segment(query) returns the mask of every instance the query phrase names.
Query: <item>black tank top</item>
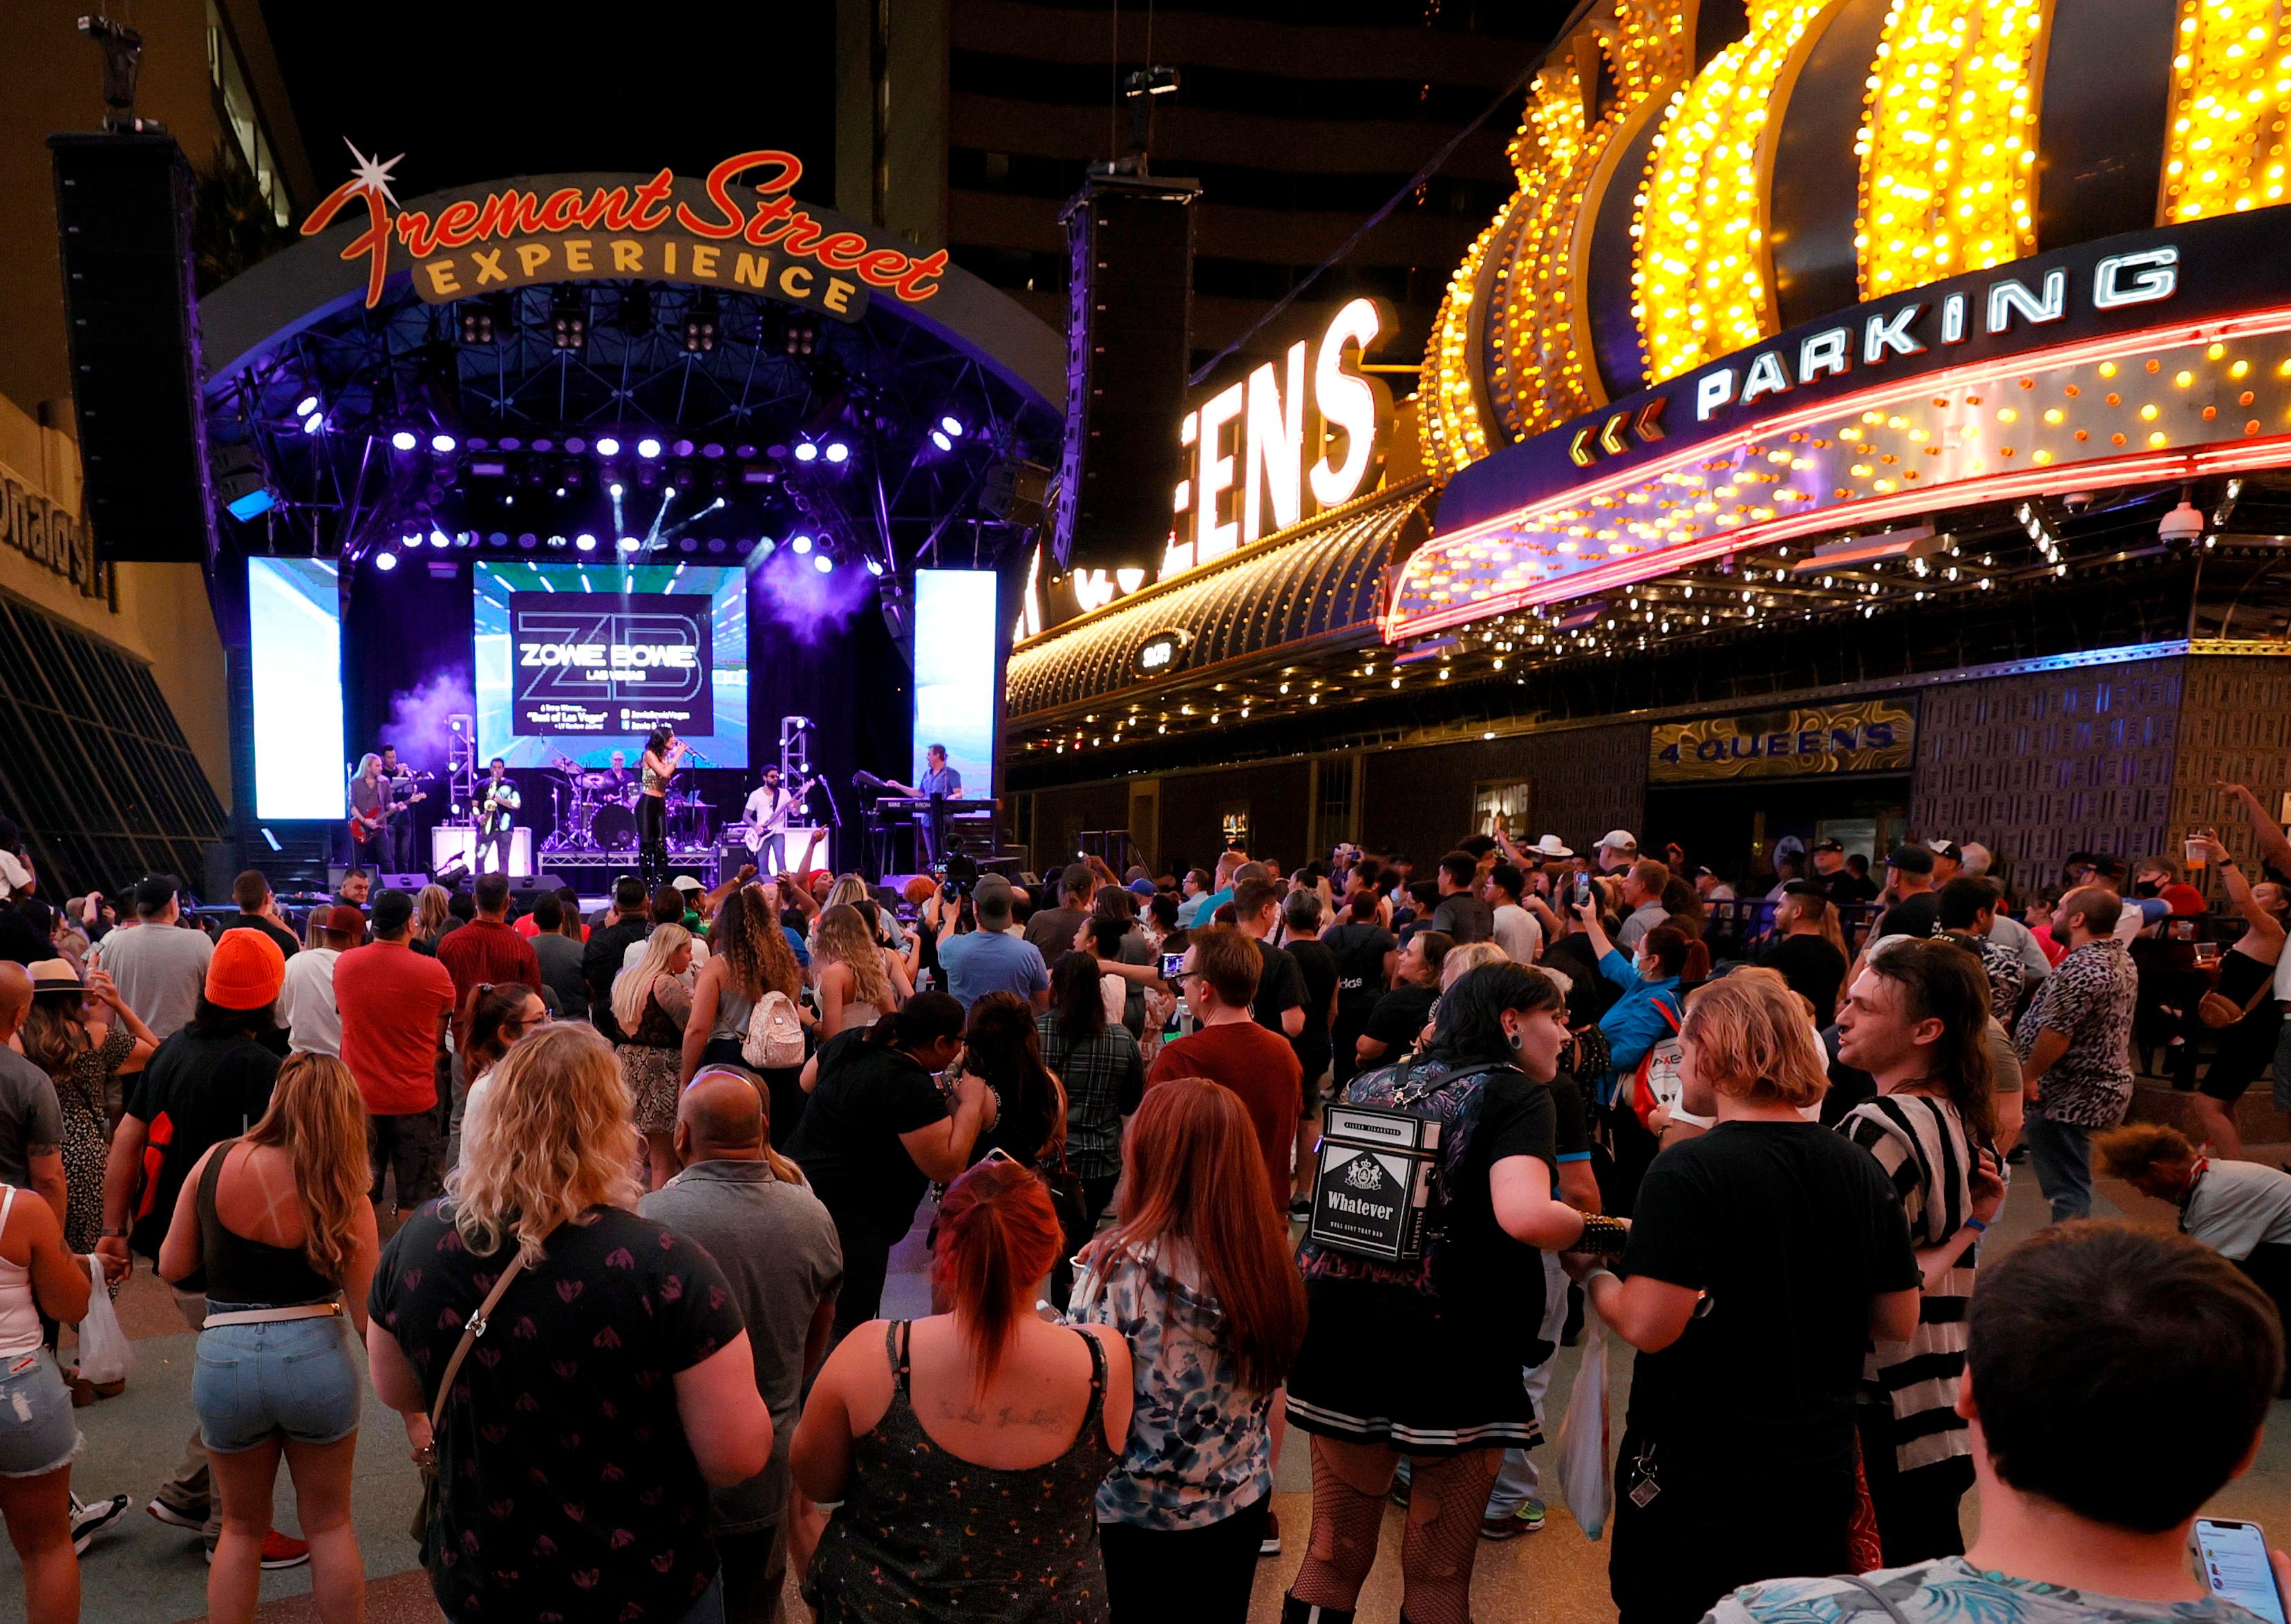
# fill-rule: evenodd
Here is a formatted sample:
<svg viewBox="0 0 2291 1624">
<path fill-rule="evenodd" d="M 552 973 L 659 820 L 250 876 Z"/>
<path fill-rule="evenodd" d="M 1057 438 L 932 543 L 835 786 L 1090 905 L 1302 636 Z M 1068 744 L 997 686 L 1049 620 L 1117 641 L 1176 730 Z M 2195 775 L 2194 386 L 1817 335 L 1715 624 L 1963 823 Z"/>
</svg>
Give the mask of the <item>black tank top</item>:
<svg viewBox="0 0 2291 1624">
<path fill-rule="evenodd" d="M 199 1183 L 196 1202 L 201 1234 L 203 1272 L 207 1297 L 213 1302 L 259 1306 L 285 1306 L 320 1301 L 339 1294 L 340 1283 L 325 1279 L 310 1266 L 301 1249 L 275 1246 L 237 1234 L 221 1221 L 215 1207 L 220 1174 L 230 1150 L 242 1141 L 233 1138 L 216 1145 Z"/>
</svg>

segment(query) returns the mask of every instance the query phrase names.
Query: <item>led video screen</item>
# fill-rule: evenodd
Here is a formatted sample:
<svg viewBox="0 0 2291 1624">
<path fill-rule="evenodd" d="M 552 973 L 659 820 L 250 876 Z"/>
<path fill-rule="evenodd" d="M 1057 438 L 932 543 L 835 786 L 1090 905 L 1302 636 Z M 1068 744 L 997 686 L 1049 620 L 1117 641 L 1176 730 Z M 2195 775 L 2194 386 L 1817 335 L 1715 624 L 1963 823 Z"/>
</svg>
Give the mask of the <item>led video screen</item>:
<svg viewBox="0 0 2291 1624">
<path fill-rule="evenodd" d="M 918 569 L 914 587 L 914 722 L 912 783 L 920 784 L 928 746 L 943 744 L 969 798 L 991 796 L 997 705 L 995 648 L 999 620 L 996 576 L 992 571 Z"/>
<path fill-rule="evenodd" d="M 256 816 L 265 819 L 324 819 L 347 816 L 347 776 L 341 655 L 341 597 L 337 565 L 325 560 L 255 557 L 247 560 Z"/>
</svg>

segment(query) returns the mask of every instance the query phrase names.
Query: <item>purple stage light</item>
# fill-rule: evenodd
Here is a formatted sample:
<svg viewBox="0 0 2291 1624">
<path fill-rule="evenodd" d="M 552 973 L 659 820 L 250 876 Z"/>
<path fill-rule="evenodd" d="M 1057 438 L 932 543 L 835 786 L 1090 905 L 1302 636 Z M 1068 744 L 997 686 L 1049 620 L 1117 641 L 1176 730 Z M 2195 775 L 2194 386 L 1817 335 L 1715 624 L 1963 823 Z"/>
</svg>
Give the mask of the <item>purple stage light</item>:
<svg viewBox="0 0 2291 1624">
<path fill-rule="evenodd" d="M 813 561 L 814 567 L 819 574 L 825 575 L 831 573 L 834 567 L 833 559 L 825 553 L 815 555 Z"/>
<path fill-rule="evenodd" d="M 419 533 L 407 533 L 401 535 L 400 542 L 401 546 L 407 549 L 418 548 L 422 544 L 422 537 Z"/>
<path fill-rule="evenodd" d="M 315 435 L 325 431 L 328 426 L 324 413 L 314 412 L 302 419 L 302 430 L 307 435 Z"/>
<path fill-rule="evenodd" d="M 520 448 L 521 441 L 516 437 L 504 437 L 497 442 L 498 448 L 504 451 L 515 451 Z"/>
<path fill-rule="evenodd" d="M 581 533 L 575 538 L 575 544 L 579 551 L 585 552 L 593 551 L 597 545 L 597 537 L 591 533 Z"/>
<path fill-rule="evenodd" d="M 833 464 L 841 464 L 847 461 L 850 454 L 848 446 L 840 441 L 829 442 L 825 449 L 826 461 Z"/>
<path fill-rule="evenodd" d="M 418 445 L 418 437 L 409 430 L 400 430 L 391 435 L 391 444 L 396 450 L 402 452 L 412 452 Z"/>
<path fill-rule="evenodd" d="M 452 454 L 456 448 L 457 443 L 455 438 L 449 433 L 438 432 L 431 438 L 430 446 L 433 452 L 442 454 Z"/>
<path fill-rule="evenodd" d="M 940 421 L 940 428 L 951 437 L 961 437 L 966 430 L 961 420 L 953 415 L 944 415 Z"/>
<path fill-rule="evenodd" d="M 376 557 L 375 565 L 378 569 L 385 572 L 391 571 L 397 567 L 398 559 L 397 555 L 384 551 Z"/>
<path fill-rule="evenodd" d="M 814 550 L 814 541 L 810 535 L 800 534 L 793 537 L 790 543 L 792 550 L 799 555 L 809 555 Z"/>
<path fill-rule="evenodd" d="M 725 449 L 721 444 L 711 443 L 701 446 L 701 454 L 707 459 L 719 459 L 723 456 Z"/>
<path fill-rule="evenodd" d="M 608 486 L 609 495 L 617 500 L 624 494 L 624 487 L 620 482 L 615 481 Z"/>
<path fill-rule="evenodd" d="M 569 454 L 579 454 L 587 449 L 587 442 L 580 437 L 568 437 L 564 443 L 564 448 Z"/>
<path fill-rule="evenodd" d="M 677 457 L 689 457 L 695 454 L 695 443 L 687 438 L 675 441 L 672 450 Z"/>
<path fill-rule="evenodd" d="M 620 442 L 615 438 L 607 436 L 599 438 L 595 443 L 596 449 L 599 454 L 608 458 L 617 456 L 621 450 Z"/>
<path fill-rule="evenodd" d="M 953 441 L 944 430 L 933 430 L 929 437 L 933 444 L 942 452 L 951 452 L 953 448 Z"/>
<path fill-rule="evenodd" d="M 816 444 L 806 441 L 799 443 L 794 448 L 793 454 L 797 461 L 808 463 L 816 459 L 819 454 L 819 448 Z"/>
<path fill-rule="evenodd" d="M 636 450 L 639 457 L 647 460 L 658 458 L 662 451 L 662 442 L 655 438 L 645 437 L 637 442 Z"/>
<path fill-rule="evenodd" d="M 871 575 L 880 578 L 884 573 L 884 567 L 880 561 L 872 557 L 868 557 L 865 561 L 865 567 Z"/>
<path fill-rule="evenodd" d="M 297 417 L 306 418 L 318 409 L 319 399 L 316 394 L 304 396 L 298 403 L 293 411 Z"/>
<path fill-rule="evenodd" d="M 450 543 L 450 538 L 440 529 L 432 529 L 430 535 L 430 543 L 433 548 L 441 549 L 447 547 Z"/>
<path fill-rule="evenodd" d="M 553 443 L 548 438 L 537 438 L 532 442 L 532 449 L 537 453 L 547 453 L 553 449 Z"/>
<path fill-rule="evenodd" d="M 618 539 L 618 548 L 624 554 L 635 553 L 641 544 L 637 537 L 625 535 Z"/>
</svg>

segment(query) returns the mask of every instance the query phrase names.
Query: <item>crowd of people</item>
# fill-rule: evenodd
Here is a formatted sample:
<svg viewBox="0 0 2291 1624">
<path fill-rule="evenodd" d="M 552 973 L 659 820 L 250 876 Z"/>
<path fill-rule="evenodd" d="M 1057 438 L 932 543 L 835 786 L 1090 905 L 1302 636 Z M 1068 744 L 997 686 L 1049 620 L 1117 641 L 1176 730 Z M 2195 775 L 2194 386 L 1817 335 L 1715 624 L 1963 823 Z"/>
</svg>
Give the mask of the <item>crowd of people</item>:
<svg viewBox="0 0 2291 1624">
<path fill-rule="evenodd" d="M 1623 1624 L 1844 1620 L 2239 1620 L 2174 1557 L 2200 1505 L 2245 1465 L 2284 1373 L 2280 1305 L 2291 1297 L 2291 1175 L 2233 1159 L 2232 1102 L 2277 1053 L 2287 892 L 2208 845 L 2240 934 L 2204 975 L 2159 952 L 2204 903 L 2170 863 L 2081 856 L 2051 896 L 2008 898 L 1978 846 L 1904 843 L 1872 872 L 1821 840 L 1738 885 L 1617 829 L 1579 853 L 1494 829 L 1463 840 L 1419 881 L 1405 856 L 1346 847 L 1292 870 L 1235 849 L 1181 875 L 1082 860 L 1046 876 L 951 870 L 893 890 L 826 872 L 620 882 L 598 910 L 567 890 L 517 902 L 507 880 L 384 891 L 356 870 L 298 925 L 253 871 L 225 914 L 165 876 L 52 908 L 20 863 L 0 916 L 0 1505 L 40 1624 L 78 1616 L 77 1549 L 119 1524 L 130 1498 L 74 1496 L 75 1411 L 118 1391 L 69 1363 L 95 1300 L 148 1262 L 198 1336 L 185 1455 L 145 1509 L 205 1550 L 212 1618 L 251 1619 L 263 1569 L 309 1564 L 318 1616 L 347 1624 L 365 1605 L 352 1467 L 366 1392 L 398 1413 L 424 1488 L 415 1537 L 449 1619 L 777 1620 L 791 1579 L 818 1620 L 1242 1620 L 1262 1558 L 1285 1548 L 1271 1488 L 1284 1451 L 1310 1453 L 1311 1530 L 1281 1606 L 1284 1624 L 1350 1624 L 1396 1500 L 1403 1620 L 1467 1624 L 1479 1546 L 1540 1530 L 1555 1356 L 1590 1321 L 1633 1355 L 1628 1411 L 1612 1451 L 1612 1589 Z M 2142 1031 L 2196 1094 L 2191 1135 L 2126 1120 Z M 2184 1237 L 2086 1222 L 2095 1151 L 2104 1170 L 2183 1208 Z M 2017 1162 L 2037 1178 L 2056 1225 L 1992 1265 L 1981 1255 Z M 932 1314 L 882 1318 L 894 1248 L 927 1222 Z M 2130 1480 L 2110 1451 L 2125 1414 L 2171 1416 Z M 2291 876 L 2291 845 L 2247 796 L 2268 863 Z M 280 1464 L 293 1479 L 299 1538 L 271 1526 Z M 1978 1484 L 1981 1538 L 1966 1549 L 1962 1500 Z"/>
</svg>

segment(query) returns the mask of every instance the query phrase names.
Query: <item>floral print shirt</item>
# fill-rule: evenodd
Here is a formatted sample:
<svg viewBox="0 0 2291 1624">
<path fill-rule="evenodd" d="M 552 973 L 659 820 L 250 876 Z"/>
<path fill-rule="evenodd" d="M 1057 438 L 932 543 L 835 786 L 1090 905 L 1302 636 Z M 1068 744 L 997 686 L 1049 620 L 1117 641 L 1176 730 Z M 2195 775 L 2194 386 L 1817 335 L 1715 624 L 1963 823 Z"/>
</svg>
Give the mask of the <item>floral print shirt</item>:
<svg viewBox="0 0 2291 1624">
<path fill-rule="evenodd" d="M 1074 1323 L 1104 1323 L 1116 1328 L 1131 1346 L 1134 1376 L 1134 1406 L 1126 1448 L 1097 1491 L 1097 1520 L 1164 1531 L 1196 1529 L 1224 1522 L 1271 1491 L 1270 1393 L 1253 1394 L 1240 1388 L 1234 1361 L 1217 1343 L 1223 1312 L 1200 1279 L 1190 1247 L 1180 1242 L 1162 1242 L 1138 1256 L 1125 1251 L 1099 1256 L 1077 1276 L 1067 1318 Z"/>
<path fill-rule="evenodd" d="M 2255 1614 L 2220 1597 L 2166 1604 L 2102 1596 L 1980 1570 L 1962 1557 L 1949 1557 L 1902 1568 L 1873 1572 L 1861 1577 L 1891 1601 L 1909 1624 L 2258 1624 Z M 1849 1580 L 1826 1577 L 1781 1579 L 1747 1586 L 1719 1600 L 1702 1624 L 1890 1624 L 1882 1601 Z"/>
<path fill-rule="evenodd" d="M 2069 1048 L 2043 1076 L 2038 1113 L 2056 1122 L 2097 1128 L 2112 1127 L 2123 1122 L 2134 1089 L 2129 1052 L 2138 977 L 2124 945 L 2104 937 L 2076 948 L 2064 957 L 2041 987 L 2016 1030 L 2017 1049 L 2024 1063 L 2030 1058 L 2040 1033 L 2048 1027 L 2069 1037 Z"/>
</svg>

